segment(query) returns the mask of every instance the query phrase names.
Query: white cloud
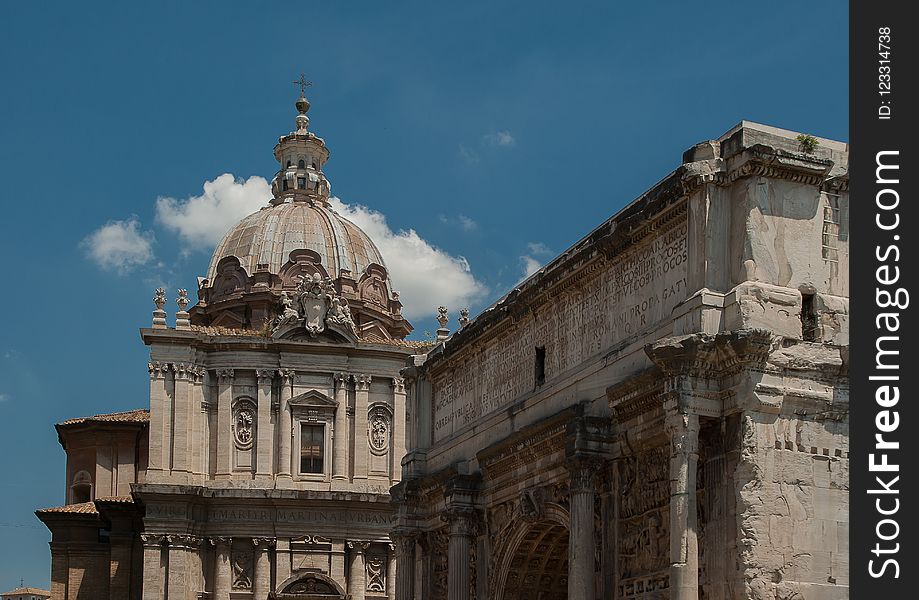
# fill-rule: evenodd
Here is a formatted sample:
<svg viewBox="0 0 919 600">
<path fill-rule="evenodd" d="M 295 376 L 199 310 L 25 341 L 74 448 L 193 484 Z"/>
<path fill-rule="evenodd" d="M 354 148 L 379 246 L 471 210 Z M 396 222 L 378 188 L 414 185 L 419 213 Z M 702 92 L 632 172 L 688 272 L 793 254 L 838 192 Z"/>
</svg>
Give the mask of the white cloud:
<svg viewBox="0 0 919 600">
<path fill-rule="evenodd" d="M 9 396 L 8 394 L 4 393 L 0 393 L 0 403 L 2 403 L 8 401 L 10 397 Z"/>
<path fill-rule="evenodd" d="M 516 141 L 512 134 L 508 130 L 486 134 L 483 138 L 488 145 L 506 147 L 511 147 L 515 145 Z"/>
<path fill-rule="evenodd" d="M 459 215 L 458 218 L 460 226 L 463 230 L 468 232 L 476 229 L 478 225 L 476 221 L 471 218 L 464 215 Z"/>
<path fill-rule="evenodd" d="M 475 164 L 480 161 L 480 157 L 475 151 L 470 149 L 464 145 L 460 143 L 459 149 L 459 153 L 461 158 L 468 164 Z"/>
<path fill-rule="evenodd" d="M 530 242 L 527 246 L 530 253 L 537 255 L 547 255 L 552 253 L 551 249 L 543 243 L 539 242 Z"/>
<path fill-rule="evenodd" d="M 519 257 L 523 270 L 523 274 L 520 280 L 521 281 L 529 277 L 538 271 L 543 265 L 543 261 L 536 257 L 545 257 L 552 254 L 551 249 L 543 243 L 537 242 L 531 242 L 526 245 L 530 253 Z"/>
<path fill-rule="evenodd" d="M 383 214 L 358 204 L 349 205 L 334 197 L 330 199 L 332 209 L 357 225 L 373 240 L 382 254 L 396 290 L 400 291 L 404 314 L 410 319 L 423 318 L 433 316 L 438 306 L 447 306 L 453 313 L 478 301 L 487 293 L 487 287 L 475 278 L 467 260 L 461 256 L 453 256 L 427 242 L 412 229 L 395 232 L 389 227 Z"/>
<path fill-rule="evenodd" d="M 108 270 L 116 270 L 121 273 L 125 273 L 140 265 L 146 264 L 153 259 L 153 247 L 154 237 L 152 232 L 141 231 L 139 221 L 135 215 L 129 219 L 110 221 L 82 240 L 79 246 L 86 251 L 87 256 L 102 268 Z"/>
<path fill-rule="evenodd" d="M 166 197 L 159 197 L 156 202 L 156 220 L 166 228 L 177 233 L 188 247 L 195 249 L 211 249 L 217 244 L 230 228 L 242 219 L 266 205 L 271 196 L 270 185 L 263 177 L 253 176 L 246 180 L 236 179 L 232 174 L 222 174 L 213 180 L 204 182 L 203 195 L 190 197 L 184 200 Z"/>
<path fill-rule="evenodd" d="M 521 280 L 528 278 L 535 273 L 541 268 L 542 264 L 539 260 L 530 256 L 521 256 L 520 258 L 524 272 Z"/>
</svg>

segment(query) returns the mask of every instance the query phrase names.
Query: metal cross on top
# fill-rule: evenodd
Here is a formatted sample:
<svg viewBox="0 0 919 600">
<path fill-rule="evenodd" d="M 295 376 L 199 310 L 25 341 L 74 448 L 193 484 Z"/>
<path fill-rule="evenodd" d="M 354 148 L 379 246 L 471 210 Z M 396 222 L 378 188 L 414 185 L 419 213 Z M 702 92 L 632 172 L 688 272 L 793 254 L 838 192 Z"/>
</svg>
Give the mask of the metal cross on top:
<svg viewBox="0 0 919 600">
<path fill-rule="evenodd" d="M 305 76 L 302 72 L 299 79 L 291 82 L 296 85 L 299 85 L 301 93 L 301 97 L 305 96 L 305 89 L 312 86 L 312 82 L 305 79 Z"/>
</svg>

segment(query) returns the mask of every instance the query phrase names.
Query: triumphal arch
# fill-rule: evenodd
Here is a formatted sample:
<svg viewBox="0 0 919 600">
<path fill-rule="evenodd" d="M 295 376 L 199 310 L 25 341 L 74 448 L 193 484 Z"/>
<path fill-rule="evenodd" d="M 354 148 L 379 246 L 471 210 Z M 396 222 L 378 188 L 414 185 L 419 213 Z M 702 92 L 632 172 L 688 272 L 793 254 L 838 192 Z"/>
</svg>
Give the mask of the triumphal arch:
<svg viewBox="0 0 919 600">
<path fill-rule="evenodd" d="M 396 545 L 396 595 L 400 600 L 791 599 L 847 598 L 848 380 L 848 147 L 844 144 L 743 121 L 718 139 L 690 147 L 677 169 L 497 302 L 405 369 L 409 426 L 401 482 L 392 489 L 399 517 L 392 538 Z"/>
</svg>

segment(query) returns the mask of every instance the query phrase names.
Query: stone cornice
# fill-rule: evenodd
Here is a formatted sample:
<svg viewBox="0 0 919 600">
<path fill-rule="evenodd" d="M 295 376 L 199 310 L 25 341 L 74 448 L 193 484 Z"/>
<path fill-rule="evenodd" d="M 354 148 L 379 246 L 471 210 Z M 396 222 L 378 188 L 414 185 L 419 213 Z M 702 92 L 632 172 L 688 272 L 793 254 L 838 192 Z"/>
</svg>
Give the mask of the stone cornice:
<svg viewBox="0 0 919 600">
<path fill-rule="evenodd" d="M 769 331 L 757 329 L 747 329 L 720 333 L 715 335 L 705 334 L 692 334 L 664 339 L 645 346 L 645 352 L 651 360 L 660 370 L 662 374 L 668 377 L 689 377 L 701 379 L 717 380 L 745 369 L 765 369 L 770 352 L 780 340 Z"/>
</svg>

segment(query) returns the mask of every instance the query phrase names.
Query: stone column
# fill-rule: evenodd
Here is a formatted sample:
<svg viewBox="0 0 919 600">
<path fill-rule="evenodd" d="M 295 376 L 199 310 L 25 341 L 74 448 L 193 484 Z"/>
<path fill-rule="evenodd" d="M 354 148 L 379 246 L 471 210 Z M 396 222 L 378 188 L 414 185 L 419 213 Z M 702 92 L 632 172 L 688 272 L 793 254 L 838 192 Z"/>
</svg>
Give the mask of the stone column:
<svg viewBox="0 0 919 600">
<path fill-rule="evenodd" d="M 348 592 L 351 600 L 365 600 L 366 592 L 366 573 L 365 568 L 364 553 L 369 547 L 369 542 L 353 541 L 349 541 L 347 545 L 351 555 L 351 561 L 348 582 Z"/>
<path fill-rule="evenodd" d="M 595 567 L 596 543 L 595 538 L 595 478 L 599 465 L 597 461 L 585 458 L 575 457 L 567 465 L 570 475 L 569 496 L 570 510 L 568 596 L 569 600 L 596 600 Z"/>
<path fill-rule="evenodd" d="M 394 531 L 390 536 L 393 541 L 393 554 L 395 562 L 390 561 L 391 569 L 394 563 L 394 573 L 392 571 L 387 575 L 395 582 L 394 595 L 395 600 L 415 600 L 415 554 L 416 536 L 406 531 Z"/>
<path fill-rule="evenodd" d="M 404 381 L 403 377 L 394 377 L 392 381 L 393 385 L 394 404 L 393 429 L 393 464 L 391 477 L 393 484 L 398 483 L 402 477 L 402 469 L 401 462 L 406 453 L 406 397 Z"/>
<path fill-rule="evenodd" d="M 268 595 L 271 591 L 271 569 L 269 551 L 270 547 L 274 545 L 275 542 L 273 538 L 252 538 L 255 553 L 254 560 L 254 569 L 252 587 L 253 595 L 253 599 L 258 600 L 268 599 Z"/>
<path fill-rule="evenodd" d="M 228 537 L 216 537 L 211 540 L 215 547 L 214 574 L 214 591 L 213 596 L 214 600 L 229 600 L 232 582 L 232 577 L 230 559 L 231 546 L 232 540 Z"/>
<path fill-rule="evenodd" d="M 349 453 L 350 437 L 348 433 L 347 410 L 347 383 L 350 376 L 346 373 L 338 373 L 334 375 L 335 389 L 335 398 L 337 405 L 334 420 L 332 480 L 347 481 L 349 477 Z"/>
<path fill-rule="evenodd" d="M 293 460 L 291 448 L 292 434 L 292 417 L 289 402 L 292 396 L 292 386 L 294 371 L 290 370 L 280 370 L 279 374 L 281 378 L 279 420 L 280 424 L 279 431 L 278 476 L 282 479 L 291 480 L 291 465 Z"/>
<path fill-rule="evenodd" d="M 142 596 L 143 600 L 160 600 L 164 599 L 161 563 L 162 547 L 164 536 L 156 534 L 140 534 L 143 547 L 143 573 Z"/>
<path fill-rule="evenodd" d="M 354 475 L 353 482 L 366 484 L 368 476 L 369 463 L 368 421 L 369 399 L 369 393 L 372 380 L 372 376 L 363 374 L 355 376 L 355 403 L 354 426 Z"/>
<path fill-rule="evenodd" d="M 148 472 L 161 472 L 169 468 L 165 461 L 164 447 L 165 421 L 171 416 L 166 413 L 167 408 L 166 395 L 166 374 L 170 365 L 154 361 L 147 364 L 150 376 L 150 420 L 149 443 L 149 463 Z"/>
<path fill-rule="evenodd" d="M 272 459 L 273 439 L 271 421 L 271 406 L 274 371 L 267 369 L 256 369 L 258 394 L 257 419 L 256 428 L 257 442 L 255 447 L 256 455 L 256 477 L 269 479 L 272 474 Z"/>
<path fill-rule="evenodd" d="M 446 510 L 445 517 L 450 525 L 448 548 L 448 600 L 469 600 L 470 596 L 471 570 L 470 553 L 476 532 L 477 524 L 477 514 L 473 508 L 459 507 Z"/>
<path fill-rule="evenodd" d="M 665 425 L 670 437 L 671 460 L 670 467 L 670 600 L 697 600 L 699 591 L 698 563 L 696 476 L 697 472 L 699 421 L 697 415 L 668 410 Z"/>
<path fill-rule="evenodd" d="M 203 391 L 204 369 L 200 367 L 193 367 L 192 374 L 192 384 L 190 388 L 190 413 L 194 417 L 191 425 L 190 448 L 190 472 L 198 477 L 192 479 L 199 482 L 203 480 L 201 476 L 207 474 L 207 458 L 208 440 L 206 435 L 207 425 L 207 413 Z"/>
<path fill-rule="evenodd" d="M 221 479 L 229 479 L 232 475 L 232 461 L 234 445 L 232 431 L 232 409 L 234 369 L 218 369 L 217 373 L 218 379 L 218 396 L 216 441 L 217 447 L 217 465 L 216 478 Z"/>
</svg>

